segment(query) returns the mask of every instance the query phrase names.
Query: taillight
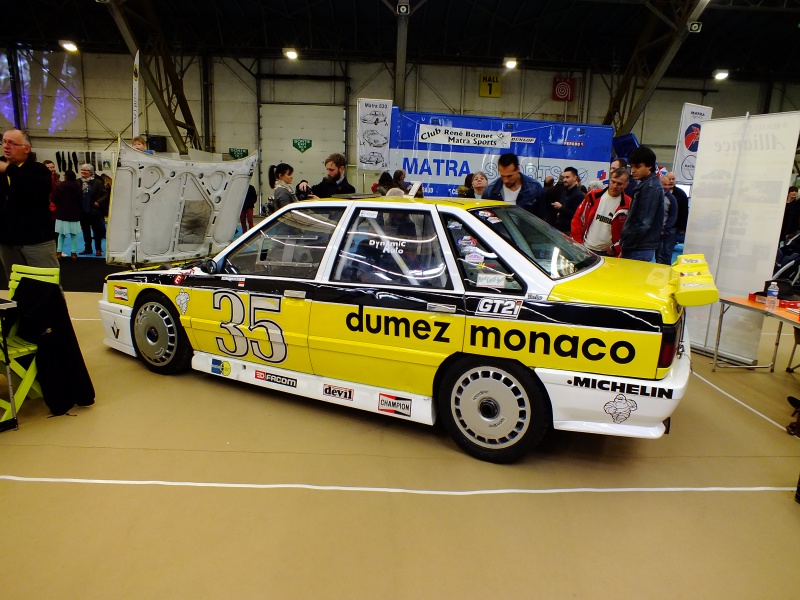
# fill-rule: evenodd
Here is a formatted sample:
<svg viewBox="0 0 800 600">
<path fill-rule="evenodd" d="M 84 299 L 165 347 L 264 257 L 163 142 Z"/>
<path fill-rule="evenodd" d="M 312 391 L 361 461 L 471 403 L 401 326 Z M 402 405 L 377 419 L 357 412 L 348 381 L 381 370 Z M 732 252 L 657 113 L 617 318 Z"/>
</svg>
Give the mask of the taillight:
<svg viewBox="0 0 800 600">
<path fill-rule="evenodd" d="M 662 328 L 662 339 L 658 362 L 658 368 L 669 368 L 673 361 L 680 345 L 683 326 L 684 313 L 678 321 L 672 325 L 664 325 Z"/>
</svg>

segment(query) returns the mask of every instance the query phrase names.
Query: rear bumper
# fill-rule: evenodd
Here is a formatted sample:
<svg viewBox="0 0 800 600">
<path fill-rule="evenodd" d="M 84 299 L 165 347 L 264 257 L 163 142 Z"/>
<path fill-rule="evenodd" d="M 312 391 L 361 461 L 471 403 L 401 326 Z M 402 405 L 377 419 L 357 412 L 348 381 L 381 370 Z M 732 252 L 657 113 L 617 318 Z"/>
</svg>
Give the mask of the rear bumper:
<svg viewBox="0 0 800 600">
<path fill-rule="evenodd" d="M 630 437 L 654 439 L 661 437 L 666 429 L 664 422 L 672 415 L 685 392 L 691 372 L 691 358 L 688 348 L 683 355 L 676 358 L 667 376 L 660 380 L 650 380 L 610 377 L 594 374 L 569 372 L 547 369 L 536 369 L 536 373 L 546 388 L 550 398 L 553 411 L 553 424 L 556 429 Z"/>
</svg>

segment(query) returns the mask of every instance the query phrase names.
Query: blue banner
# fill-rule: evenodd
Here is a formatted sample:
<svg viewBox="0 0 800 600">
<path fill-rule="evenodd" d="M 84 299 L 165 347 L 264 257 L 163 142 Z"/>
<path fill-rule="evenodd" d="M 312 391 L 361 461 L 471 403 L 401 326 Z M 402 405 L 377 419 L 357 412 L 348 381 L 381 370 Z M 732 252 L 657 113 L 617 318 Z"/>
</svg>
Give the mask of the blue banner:
<svg viewBox="0 0 800 600">
<path fill-rule="evenodd" d="M 612 150 L 613 128 L 609 126 L 488 117 L 482 117 L 401 111 L 395 107 L 392 112 L 389 158 L 392 169 L 404 168 L 409 182 L 422 181 L 425 196 L 455 196 L 457 187 L 464 184 L 465 175 L 479 171 L 486 173 L 490 182 L 497 177 L 497 159 L 502 153 L 513 152 L 519 157 L 522 172 L 542 182 L 547 175 L 557 178 L 564 168 L 572 166 L 577 169 L 584 185 L 593 179 L 607 180 L 607 170 Z"/>
</svg>

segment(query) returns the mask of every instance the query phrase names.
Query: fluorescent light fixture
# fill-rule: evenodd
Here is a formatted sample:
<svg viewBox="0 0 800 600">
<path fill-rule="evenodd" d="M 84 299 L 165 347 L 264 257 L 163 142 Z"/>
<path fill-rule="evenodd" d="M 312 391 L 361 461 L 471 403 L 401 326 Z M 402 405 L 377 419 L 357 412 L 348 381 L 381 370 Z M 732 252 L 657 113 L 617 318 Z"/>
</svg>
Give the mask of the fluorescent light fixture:
<svg viewBox="0 0 800 600">
<path fill-rule="evenodd" d="M 283 48 L 283 53 L 285 57 L 291 60 L 294 60 L 298 58 L 298 53 L 294 48 L 286 47 L 287 48 Z"/>
<path fill-rule="evenodd" d="M 76 44 L 69 40 L 59 40 L 59 45 L 64 49 L 69 52 L 77 52 L 78 48 Z"/>
<path fill-rule="evenodd" d="M 516 68 L 517 64 L 517 62 L 516 58 L 510 57 L 505 57 L 503 61 L 507 69 L 512 69 Z"/>
<path fill-rule="evenodd" d="M 728 70 L 726 69 L 718 69 L 714 71 L 713 71 L 712 75 L 715 80 L 723 80 L 728 78 L 729 74 Z"/>
</svg>

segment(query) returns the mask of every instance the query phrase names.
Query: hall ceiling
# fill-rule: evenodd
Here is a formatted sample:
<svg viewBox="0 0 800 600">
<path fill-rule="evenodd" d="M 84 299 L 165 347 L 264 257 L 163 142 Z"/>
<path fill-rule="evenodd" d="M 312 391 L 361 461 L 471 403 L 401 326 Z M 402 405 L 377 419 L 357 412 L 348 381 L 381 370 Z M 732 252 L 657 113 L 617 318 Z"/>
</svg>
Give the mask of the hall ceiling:
<svg viewBox="0 0 800 600">
<path fill-rule="evenodd" d="M 654 69 L 675 32 L 676 15 L 694 2 L 659 0 L 410 0 L 407 51 L 408 62 L 499 67 L 504 56 L 515 56 L 522 68 L 574 71 L 590 68 L 596 72 L 624 71 L 648 20 L 657 17 L 651 44 L 639 52 L 644 64 Z M 396 0 L 110 0 L 122 9 L 142 46 L 146 48 L 159 29 L 175 54 L 221 56 L 279 58 L 283 47 L 296 47 L 302 58 L 394 62 L 397 38 Z M 689 35 L 667 69 L 667 76 L 709 78 L 716 68 L 729 68 L 732 79 L 800 82 L 800 0 L 712 0 L 699 19 L 703 30 Z M 0 46 L 57 49 L 58 39 L 73 39 L 85 53 L 128 53 L 127 48 L 105 2 L 93 0 L 35 0 L 7 2 L 4 34 L 0 35 Z"/>
</svg>

